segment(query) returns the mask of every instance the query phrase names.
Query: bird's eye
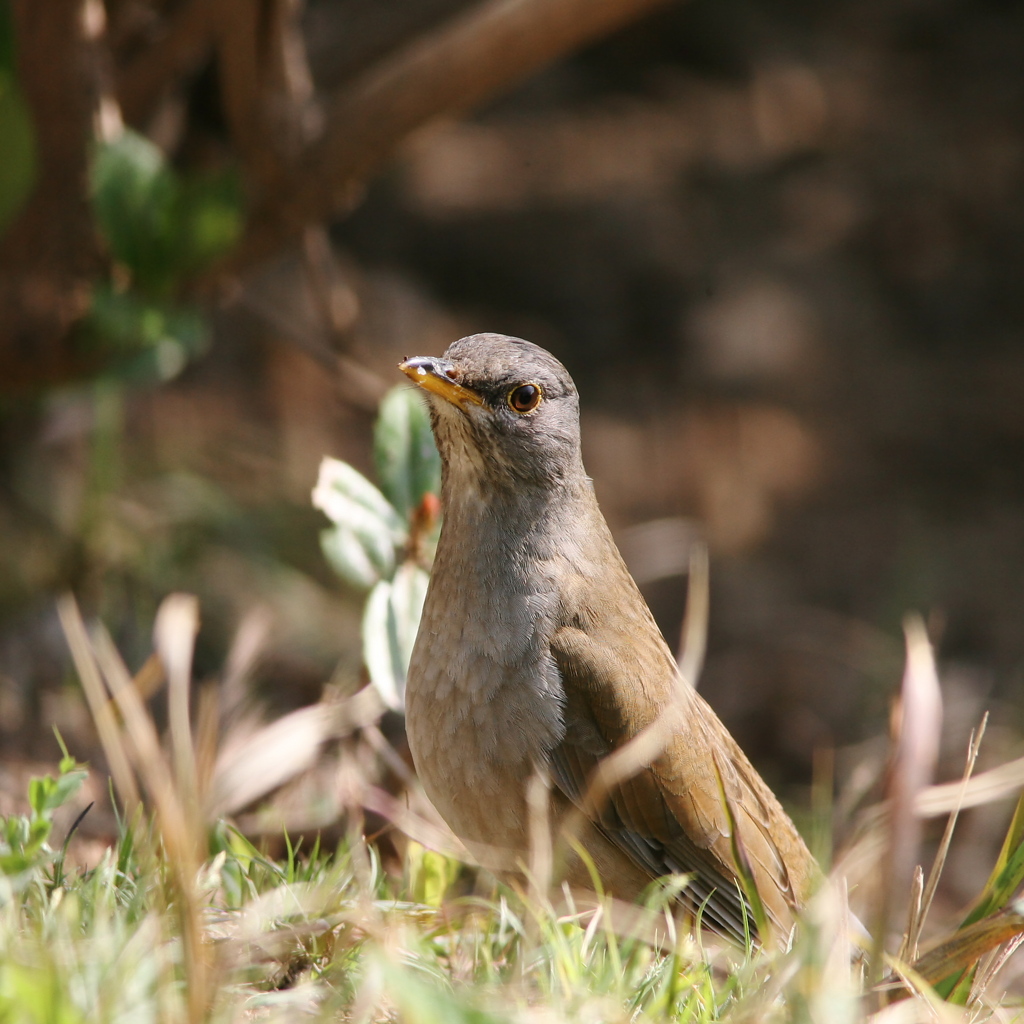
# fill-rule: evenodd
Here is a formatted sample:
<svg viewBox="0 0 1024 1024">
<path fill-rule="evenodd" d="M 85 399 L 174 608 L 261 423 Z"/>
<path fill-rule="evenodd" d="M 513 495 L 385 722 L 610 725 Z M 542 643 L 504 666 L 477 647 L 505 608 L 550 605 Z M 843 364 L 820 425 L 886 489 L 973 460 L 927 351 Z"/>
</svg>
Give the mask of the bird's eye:
<svg viewBox="0 0 1024 1024">
<path fill-rule="evenodd" d="M 510 391 L 507 397 L 508 404 L 514 411 L 523 414 L 533 411 L 540 403 L 542 396 L 541 388 L 535 384 L 524 384 L 516 387 Z"/>
</svg>

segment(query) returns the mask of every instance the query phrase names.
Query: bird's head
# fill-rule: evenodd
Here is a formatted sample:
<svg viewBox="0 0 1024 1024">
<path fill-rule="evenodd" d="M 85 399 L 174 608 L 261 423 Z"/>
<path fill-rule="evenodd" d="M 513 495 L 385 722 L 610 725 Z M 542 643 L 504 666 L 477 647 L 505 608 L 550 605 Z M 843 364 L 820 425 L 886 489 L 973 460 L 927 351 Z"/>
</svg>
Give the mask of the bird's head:
<svg viewBox="0 0 1024 1024">
<path fill-rule="evenodd" d="M 447 471 L 461 476 L 470 474 L 489 489 L 546 487 L 581 475 L 578 393 L 564 366 L 543 348 L 520 339 L 494 334 L 478 334 L 455 341 L 441 357 L 415 356 L 402 361 L 399 368 L 428 394 L 434 435 Z"/>
</svg>

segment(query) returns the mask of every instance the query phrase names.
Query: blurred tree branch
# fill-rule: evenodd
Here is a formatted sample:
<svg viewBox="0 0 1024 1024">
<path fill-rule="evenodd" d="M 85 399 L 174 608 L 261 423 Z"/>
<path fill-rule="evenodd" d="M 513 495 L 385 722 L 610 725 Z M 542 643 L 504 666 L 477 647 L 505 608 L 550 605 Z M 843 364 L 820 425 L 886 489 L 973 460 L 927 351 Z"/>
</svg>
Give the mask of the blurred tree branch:
<svg viewBox="0 0 1024 1024">
<path fill-rule="evenodd" d="M 329 217 L 351 204 L 360 183 L 388 157 L 408 134 L 437 116 L 461 112 L 489 98 L 548 63 L 663 4 L 666 0 L 487 0 L 386 57 L 357 80 L 347 85 L 329 107 L 324 134 L 289 171 L 272 182 L 250 220 L 246 233 L 224 269 L 237 271 L 258 262 L 297 236 L 306 225 Z"/>
<path fill-rule="evenodd" d="M 300 9 L 297 0 L 221 0 L 218 35 L 218 57 L 224 112 L 252 194 L 260 197 L 269 184 L 281 176 L 301 152 L 309 133 L 305 110 L 312 98 L 312 85 L 305 59 L 305 50 L 298 20 Z"/>
<path fill-rule="evenodd" d="M 218 4 L 213 0 L 186 0 L 167 19 L 157 40 L 139 51 L 118 70 L 116 77 L 116 92 L 126 122 L 138 126 L 145 122 L 165 92 L 183 77 L 192 75 L 202 64 L 212 49 Z"/>
<path fill-rule="evenodd" d="M 221 111 L 247 189 L 249 214 L 236 248 L 191 284 L 206 294 L 301 238 L 303 231 L 351 208 L 362 184 L 412 132 L 435 117 L 459 113 L 492 97 L 544 65 L 646 13 L 667 0 L 480 0 L 452 14 L 450 4 L 433 15 L 442 17 L 410 39 L 400 37 L 365 70 L 325 98 L 314 93 L 300 23 L 302 0 L 190 0 L 121 4 L 114 0 L 2 0 L 10 5 L 18 58 L 17 73 L 36 133 L 38 168 L 32 193 L 0 242 L 0 377 L 7 386 L 32 386 L 89 372 L 72 353 L 71 328 L 90 312 L 95 284 L 109 276 L 90 203 L 89 170 L 99 113 L 108 127 L 124 121 L 145 129 L 168 98 L 185 99 L 192 80 L 213 54 L 217 65 Z M 105 31 L 108 11 L 116 24 L 109 37 Z"/>
<path fill-rule="evenodd" d="M 0 377 L 9 388 L 62 378 L 75 370 L 69 366 L 69 355 L 60 342 L 69 327 L 88 307 L 90 282 L 101 264 L 88 198 L 88 160 L 93 118 L 99 95 L 96 43 L 90 32 L 82 0 L 11 0 L 10 7 L 17 45 L 18 80 L 29 106 L 34 126 L 37 170 L 34 191 L 0 240 Z"/>
</svg>

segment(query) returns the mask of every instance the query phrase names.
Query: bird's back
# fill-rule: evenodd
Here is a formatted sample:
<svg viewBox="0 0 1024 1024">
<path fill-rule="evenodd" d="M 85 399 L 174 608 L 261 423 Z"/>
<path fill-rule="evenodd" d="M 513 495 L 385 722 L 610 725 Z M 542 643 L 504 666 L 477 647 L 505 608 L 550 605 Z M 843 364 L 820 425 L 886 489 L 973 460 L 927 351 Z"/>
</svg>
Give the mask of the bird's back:
<svg viewBox="0 0 1024 1024">
<path fill-rule="evenodd" d="M 566 588 L 562 622 L 551 643 L 566 692 L 565 738 L 551 753 L 557 784 L 575 803 L 580 801 L 599 762 L 664 715 L 671 716 L 671 728 L 659 755 L 609 794 L 602 816 L 603 830 L 613 842 L 652 877 L 672 873 L 697 872 L 690 894 L 702 902 L 710 896 L 704 915 L 722 929 L 743 934 L 741 901 L 737 888 L 736 853 L 745 858 L 767 912 L 784 929 L 792 923 L 792 909 L 804 905 L 818 875 L 817 866 L 787 814 L 706 701 L 678 673 L 676 663 L 644 600 L 624 564 L 595 502 L 587 530 L 597 549 L 587 561 L 588 572 L 568 574 L 574 582 Z"/>
</svg>

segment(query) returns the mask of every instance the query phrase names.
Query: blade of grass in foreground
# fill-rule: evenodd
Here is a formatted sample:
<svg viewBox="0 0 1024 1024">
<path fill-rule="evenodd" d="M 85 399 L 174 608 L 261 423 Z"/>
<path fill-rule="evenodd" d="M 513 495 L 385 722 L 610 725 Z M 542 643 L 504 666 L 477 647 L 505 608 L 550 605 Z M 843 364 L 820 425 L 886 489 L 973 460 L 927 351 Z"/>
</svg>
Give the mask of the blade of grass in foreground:
<svg viewBox="0 0 1024 1024">
<path fill-rule="evenodd" d="M 1009 903 L 1024 881 L 1024 793 L 1019 800 L 994 868 L 976 903 L 968 913 L 954 937 L 926 956 L 935 958 L 934 970 L 943 972 L 930 975 L 936 979 L 935 989 L 945 999 L 963 1006 L 969 998 L 978 960 L 985 954 L 1024 931 L 1024 903 Z M 941 962 L 944 949 L 948 964 Z M 971 950 L 976 951 L 976 956 L 968 957 Z"/>
</svg>

